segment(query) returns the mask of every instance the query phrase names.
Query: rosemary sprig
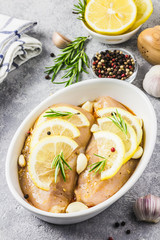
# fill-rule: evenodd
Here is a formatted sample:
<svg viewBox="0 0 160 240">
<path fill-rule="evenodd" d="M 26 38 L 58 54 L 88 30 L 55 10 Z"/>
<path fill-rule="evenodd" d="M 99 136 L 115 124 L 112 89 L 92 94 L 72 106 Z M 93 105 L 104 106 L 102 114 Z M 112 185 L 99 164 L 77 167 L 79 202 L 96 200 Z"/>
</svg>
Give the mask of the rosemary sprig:
<svg viewBox="0 0 160 240">
<path fill-rule="evenodd" d="M 61 50 L 61 54 L 59 54 L 57 58 L 54 59 L 55 64 L 54 65 L 50 67 L 46 67 L 47 70 L 44 72 L 48 74 L 48 75 L 53 74 L 52 77 L 51 81 L 55 84 L 61 84 L 65 83 L 66 85 L 64 86 L 68 86 L 75 82 L 78 82 L 80 73 L 84 72 L 88 74 L 88 73 L 84 68 L 84 67 L 88 67 L 89 69 L 88 61 L 88 57 L 85 52 L 84 45 L 88 37 L 79 37 L 72 41 L 65 49 Z M 56 82 L 54 81 L 56 77 L 60 70 L 67 70 L 66 74 L 61 78 L 63 79 L 67 79 L 66 81 Z"/>
<path fill-rule="evenodd" d="M 59 117 L 63 117 L 68 116 L 68 118 L 70 118 L 74 115 L 79 115 L 80 113 L 79 112 L 75 113 L 68 112 L 62 111 L 56 111 L 52 109 L 49 110 L 44 113 L 46 114 L 42 116 L 45 117 L 54 117 L 52 118 L 56 117 L 55 118 Z"/>
<path fill-rule="evenodd" d="M 107 117 L 111 120 L 112 120 L 113 123 L 123 132 L 127 135 L 127 125 L 125 121 L 121 115 L 116 108 L 116 113 L 114 112 L 112 112 L 112 117 Z"/>
<path fill-rule="evenodd" d="M 87 2 L 87 0 L 81 0 L 83 1 L 79 0 L 78 0 L 78 4 L 74 4 L 74 7 L 76 8 L 74 8 L 72 13 L 76 14 L 80 14 L 79 15 L 78 19 L 84 21 L 85 21 L 84 14 L 85 14 L 85 10 Z"/>
<path fill-rule="evenodd" d="M 93 154 L 96 156 L 102 159 L 103 159 L 105 160 L 99 161 L 88 166 L 89 167 L 93 167 L 88 171 L 90 172 L 95 170 L 95 172 L 96 174 L 99 170 L 99 174 L 100 173 L 103 171 L 106 164 L 107 159 L 104 157 L 97 154 Z"/>
<path fill-rule="evenodd" d="M 55 183 L 57 182 L 57 178 L 59 171 L 61 171 L 61 175 L 62 175 L 64 181 L 66 181 L 65 169 L 65 165 L 68 169 L 72 170 L 72 169 L 65 160 L 64 157 L 63 152 L 62 152 L 56 156 L 52 162 L 51 167 L 51 169 L 54 169 L 55 167 Z"/>
</svg>

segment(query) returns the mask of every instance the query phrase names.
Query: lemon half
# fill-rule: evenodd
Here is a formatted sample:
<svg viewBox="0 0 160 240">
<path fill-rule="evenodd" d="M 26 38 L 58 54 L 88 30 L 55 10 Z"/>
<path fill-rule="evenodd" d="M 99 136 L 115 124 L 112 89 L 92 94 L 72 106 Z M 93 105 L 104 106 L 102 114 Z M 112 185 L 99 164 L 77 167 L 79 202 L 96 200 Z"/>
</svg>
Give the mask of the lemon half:
<svg viewBox="0 0 160 240">
<path fill-rule="evenodd" d="M 109 1 L 103 0 L 90 0 L 87 5 L 86 7 L 85 14 L 85 19 L 88 25 L 95 31 L 104 34 L 112 35 L 116 35 L 121 34 L 125 32 L 130 28 L 131 28 L 135 21 L 136 20 L 137 10 L 136 6 L 133 0 L 107 0 Z"/>
</svg>

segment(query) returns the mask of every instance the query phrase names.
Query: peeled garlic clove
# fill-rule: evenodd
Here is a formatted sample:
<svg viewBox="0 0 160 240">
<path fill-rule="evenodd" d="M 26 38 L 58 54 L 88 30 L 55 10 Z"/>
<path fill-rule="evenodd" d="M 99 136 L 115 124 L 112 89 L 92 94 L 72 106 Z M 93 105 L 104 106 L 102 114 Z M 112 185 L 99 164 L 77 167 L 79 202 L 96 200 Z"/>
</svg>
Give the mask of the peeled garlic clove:
<svg viewBox="0 0 160 240">
<path fill-rule="evenodd" d="M 136 200 L 134 207 L 134 212 L 136 216 L 139 221 L 143 221 L 156 223 L 160 221 L 160 198 L 150 194 L 144 197 L 141 197 Z"/>
<path fill-rule="evenodd" d="M 72 202 L 74 203 L 70 203 L 67 208 L 66 211 L 66 213 L 69 213 L 76 212 L 88 209 L 88 207 L 84 204 L 81 202 Z"/>
<path fill-rule="evenodd" d="M 143 87 L 146 92 L 151 95 L 158 98 L 160 97 L 160 65 L 155 65 L 157 66 L 154 66 L 149 70 L 145 76 L 144 80 L 143 81 Z"/>
<path fill-rule="evenodd" d="M 52 38 L 52 40 L 56 47 L 60 48 L 61 49 L 66 48 L 70 43 L 72 41 L 61 34 L 57 32 L 54 32 Z"/>
<path fill-rule="evenodd" d="M 141 118 L 137 117 L 136 117 L 142 129 L 143 125 L 143 120 Z"/>
<path fill-rule="evenodd" d="M 18 165 L 23 168 L 24 167 L 26 166 L 26 161 L 23 154 L 22 153 L 19 157 L 18 161 Z"/>
<path fill-rule="evenodd" d="M 77 158 L 77 165 L 76 170 L 79 175 L 82 171 L 84 171 L 87 166 L 87 161 L 88 163 L 87 157 L 84 155 L 86 154 L 80 153 Z"/>
<path fill-rule="evenodd" d="M 135 153 L 132 157 L 133 159 L 137 159 L 141 157 L 143 153 L 143 148 L 140 146 L 139 145 Z"/>
<path fill-rule="evenodd" d="M 92 132 L 96 132 L 100 130 L 99 126 L 97 124 L 93 124 L 90 131 Z"/>
<path fill-rule="evenodd" d="M 85 102 L 82 106 L 83 109 L 91 113 L 93 112 L 93 103 L 89 101 Z"/>
</svg>

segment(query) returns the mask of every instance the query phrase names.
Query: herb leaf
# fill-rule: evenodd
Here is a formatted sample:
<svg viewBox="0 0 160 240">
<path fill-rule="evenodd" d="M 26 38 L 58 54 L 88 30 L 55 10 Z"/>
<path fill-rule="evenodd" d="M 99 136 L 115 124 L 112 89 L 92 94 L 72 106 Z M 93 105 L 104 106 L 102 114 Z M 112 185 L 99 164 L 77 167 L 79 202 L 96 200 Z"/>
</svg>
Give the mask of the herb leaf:
<svg viewBox="0 0 160 240">
<path fill-rule="evenodd" d="M 64 181 L 66 181 L 65 168 L 63 167 L 67 166 L 68 169 L 72 170 L 72 169 L 69 165 L 65 160 L 64 157 L 63 152 L 62 152 L 56 156 L 53 160 L 51 165 L 51 169 L 54 169 L 55 167 L 55 183 L 57 182 L 57 178 L 59 171 L 61 171 L 61 175 L 62 175 Z"/>
<path fill-rule="evenodd" d="M 85 9 L 87 4 L 87 0 L 81 0 L 83 1 L 79 0 L 78 0 L 78 4 L 75 4 L 74 7 L 76 8 L 74 8 L 72 13 L 76 14 L 80 14 L 79 15 L 78 19 L 84 21 L 85 21 L 84 15 L 85 13 Z"/>
<path fill-rule="evenodd" d="M 99 161 L 88 166 L 89 167 L 93 167 L 88 171 L 90 172 L 95 170 L 95 173 L 99 172 L 100 173 L 104 170 L 106 163 L 107 159 L 104 157 L 97 154 L 93 154 L 96 156 L 103 159 L 102 161 Z"/>
<path fill-rule="evenodd" d="M 70 118 L 74 115 L 76 115 L 81 114 L 79 112 L 75 113 L 68 112 L 62 111 L 56 111 L 52 109 L 49 110 L 44 113 L 46 114 L 42 116 L 45 117 L 50 117 L 54 118 L 55 116 L 55 118 L 59 117 L 63 117 L 68 116 L 68 118 Z"/>
<path fill-rule="evenodd" d="M 78 37 L 73 41 L 65 48 L 61 50 L 61 54 L 59 54 L 57 58 L 54 59 L 54 65 L 50 67 L 46 67 L 46 71 L 44 72 L 48 74 L 48 75 L 52 74 L 52 78 L 51 81 L 55 84 L 61 84 L 65 83 L 66 85 L 64 86 L 68 86 L 75 82 L 78 82 L 80 73 L 84 72 L 89 73 L 83 68 L 85 67 L 89 68 L 88 61 L 88 57 L 85 52 L 84 45 L 86 41 L 89 37 Z M 62 77 L 62 79 L 67 78 L 67 80 L 66 81 L 56 82 L 54 81 L 56 76 L 61 70 L 63 70 L 67 71 Z"/>
<path fill-rule="evenodd" d="M 114 112 L 112 112 L 112 117 L 108 117 L 119 129 L 127 135 L 127 125 L 125 121 L 122 117 L 120 113 L 119 113 L 117 109 L 116 108 L 116 113 Z"/>
</svg>

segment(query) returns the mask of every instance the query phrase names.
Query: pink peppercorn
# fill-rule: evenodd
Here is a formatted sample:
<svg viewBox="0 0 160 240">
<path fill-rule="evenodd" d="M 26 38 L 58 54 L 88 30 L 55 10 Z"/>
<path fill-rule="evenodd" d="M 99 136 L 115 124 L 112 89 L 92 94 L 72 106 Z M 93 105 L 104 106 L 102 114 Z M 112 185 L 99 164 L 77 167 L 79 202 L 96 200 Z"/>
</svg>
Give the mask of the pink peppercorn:
<svg viewBox="0 0 160 240">
<path fill-rule="evenodd" d="M 99 74 L 98 77 L 101 78 L 102 76 L 103 75 Z"/>
<path fill-rule="evenodd" d="M 95 63 L 97 62 L 93 62 L 93 65 L 97 64 Z"/>
<path fill-rule="evenodd" d="M 121 77 L 125 77 L 125 74 L 122 74 Z"/>
<path fill-rule="evenodd" d="M 125 58 L 128 58 L 128 55 L 125 55 Z"/>
<path fill-rule="evenodd" d="M 115 148 L 113 146 L 111 149 L 111 152 L 115 152 Z"/>
</svg>

